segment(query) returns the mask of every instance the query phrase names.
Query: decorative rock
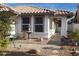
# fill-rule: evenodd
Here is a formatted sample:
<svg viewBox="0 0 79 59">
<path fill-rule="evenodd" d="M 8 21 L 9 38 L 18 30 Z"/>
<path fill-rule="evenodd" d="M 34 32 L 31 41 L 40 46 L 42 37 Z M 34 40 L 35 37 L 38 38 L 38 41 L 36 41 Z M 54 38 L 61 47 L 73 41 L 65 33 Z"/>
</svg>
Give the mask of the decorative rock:
<svg viewBox="0 0 79 59">
<path fill-rule="evenodd" d="M 40 52 L 41 51 L 37 49 L 36 51 L 36 49 L 32 49 L 30 50 L 26 53 L 35 54 L 39 54 Z"/>
<path fill-rule="evenodd" d="M 52 53 L 59 53 L 59 51 L 55 50 L 53 50 Z"/>
<path fill-rule="evenodd" d="M 27 52 L 27 53 L 36 54 L 38 52 L 34 49 L 32 49 Z"/>
<path fill-rule="evenodd" d="M 40 38 L 41 42 L 43 42 L 43 38 Z"/>
<path fill-rule="evenodd" d="M 73 48 L 71 53 L 73 57 L 74 56 L 77 56 L 75 48 Z"/>
<path fill-rule="evenodd" d="M 41 53 L 41 49 L 37 49 L 37 54 L 40 54 Z"/>
</svg>

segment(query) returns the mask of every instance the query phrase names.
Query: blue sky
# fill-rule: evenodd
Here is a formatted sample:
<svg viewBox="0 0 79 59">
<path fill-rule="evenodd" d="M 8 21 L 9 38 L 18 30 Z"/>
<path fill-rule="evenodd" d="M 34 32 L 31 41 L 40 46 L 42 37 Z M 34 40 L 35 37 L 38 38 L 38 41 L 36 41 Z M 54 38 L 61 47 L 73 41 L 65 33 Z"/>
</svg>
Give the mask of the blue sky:
<svg viewBox="0 0 79 59">
<path fill-rule="evenodd" d="M 76 11 L 77 4 L 75 3 L 4 3 L 7 5 L 14 7 L 21 5 L 25 5 L 28 6 L 26 5 L 39 7 L 45 8 L 54 9 L 59 9 L 68 10 L 74 12 Z"/>
</svg>

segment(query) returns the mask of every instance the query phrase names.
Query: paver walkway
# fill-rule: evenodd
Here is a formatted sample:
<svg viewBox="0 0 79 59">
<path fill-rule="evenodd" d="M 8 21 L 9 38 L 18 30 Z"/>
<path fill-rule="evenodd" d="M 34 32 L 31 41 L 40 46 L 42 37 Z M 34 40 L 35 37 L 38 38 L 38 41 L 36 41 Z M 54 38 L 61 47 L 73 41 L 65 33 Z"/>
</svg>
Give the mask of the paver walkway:
<svg viewBox="0 0 79 59">
<path fill-rule="evenodd" d="M 25 44 L 15 43 L 15 47 L 12 43 L 9 47 L 12 48 L 9 50 L 12 50 L 16 48 L 22 50 L 22 51 L 26 51 L 26 49 L 53 49 L 51 50 L 56 49 L 60 49 L 60 46 L 52 45 L 46 45 L 34 44 Z"/>
<path fill-rule="evenodd" d="M 56 55 L 59 54 L 59 51 L 58 51 L 60 49 L 60 46 L 56 46 L 56 45 L 47 45 L 47 44 L 44 44 L 44 45 L 43 44 L 25 44 L 25 43 L 15 43 L 15 46 L 12 44 L 10 44 L 8 49 L 9 49 L 9 51 L 11 51 L 11 52 L 14 51 L 14 52 L 26 52 L 29 51 L 30 49 L 34 49 L 38 51 L 40 51 L 40 55 L 45 55 L 46 56 L 46 55 L 48 56 L 48 55 Z M 55 52 L 54 52 L 55 51 Z M 56 51 L 57 51 L 57 52 Z M 56 52 L 56 53 L 55 52 Z"/>
</svg>

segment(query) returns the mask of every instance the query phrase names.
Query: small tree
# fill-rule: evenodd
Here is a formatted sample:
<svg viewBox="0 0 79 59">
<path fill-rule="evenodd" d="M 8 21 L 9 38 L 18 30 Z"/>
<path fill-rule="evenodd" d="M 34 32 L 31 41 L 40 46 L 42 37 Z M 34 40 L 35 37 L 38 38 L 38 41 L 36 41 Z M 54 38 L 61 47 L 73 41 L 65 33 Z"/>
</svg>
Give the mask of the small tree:
<svg viewBox="0 0 79 59">
<path fill-rule="evenodd" d="M 77 49 L 76 45 L 77 46 L 79 42 L 79 30 L 76 30 L 70 33 L 69 34 L 69 38 L 72 39 L 72 42 L 75 43 L 75 47 L 72 48 L 72 52 L 71 53 L 73 56 L 76 55 L 76 47 Z"/>
<path fill-rule="evenodd" d="M 7 33 L 11 31 L 11 25 L 13 21 L 13 16 L 17 14 L 13 13 L 10 9 L 10 11 L 3 11 L 1 12 L 0 10 L 0 38 L 3 39 L 5 38 Z"/>
<path fill-rule="evenodd" d="M 7 33 L 11 30 L 11 26 L 13 19 L 11 17 L 15 15 L 16 15 L 15 11 L 9 7 L 8 7 L 4 5 L 0 4 L 0 39 L 2 39 L 2 40 L 6 38 Z"/>
<path fill-rule="evenodd" d="M 11 25 L 13 20 L 10 15 L 6 14 L 5 15 L 1 15 L 0 18 L 0 50 L 1 52 L 5 52 L 7 49 L 8 43 L 9 45 L 9 40 L 7 40 L 6 35 L 7 37 L 7 33 L 11 31 Z M 2 14 L 4 14 L 3 12 Z M 6 11 L 6 13 L 7 13 L 7 12 Z"/>
<path fill-rule="evenodd" d="M 76 30 L 70 33 L 69 34 L 69 38 L 72 39 L 73 42 L 79 42 L 79 30 Z"/>
<path fill-rule="evenodd" d="M 7 37 L 7 33 L 11 31 L 11 25 L 13 21 L 13 16 L 16 15 L 15 11 L 8 7 L 1 4 L 0 5 L 0 52 L 5 52 L 7 49 L 7 45 L 8 47 L 9 40 L 7 40 L 6 35 Z"/>
<path fill-rule="evenodd" d="M 7 34 L 11 29 L 11 26 L 10 26 L 12 22 L 12 20 L 8 17 L 2 18 L 4 17 L 0 17 L 0 37 L 1 39 L 5 39 L 5 38 Z"/>
</svg>

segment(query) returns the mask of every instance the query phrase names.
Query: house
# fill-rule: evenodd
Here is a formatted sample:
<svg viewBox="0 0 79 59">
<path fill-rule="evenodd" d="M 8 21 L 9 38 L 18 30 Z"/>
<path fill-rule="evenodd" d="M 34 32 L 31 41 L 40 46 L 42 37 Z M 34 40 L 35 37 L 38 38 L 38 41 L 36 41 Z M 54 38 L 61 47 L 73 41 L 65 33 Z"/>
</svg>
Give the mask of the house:
<svg viewBox="0 0 79 59">
<path fill-rule="evenodd" d="M 67 37 L 68 25 L 68 21 L 67 20 L 72 17 L 73 17 L 73 13 L 69 11 L 59 10 L 51 10 L 37 7 L 29 6 L 18 6 L 14 8 L 13 7 L 14 11 L 18 13 L 17 16 L 16 15 L 14 22 L 15 20 L 14 26 L 15 24 L 14 28 L 13 32 L 14 31 L 16 36 L 22 35 L 20 34 L 24 31 L 28 32 L 29 30 L 31 33 L 31 38 L 39 38 L 37 37 L 49 39 L 52 35 L 55 35 L 55 33 L 59 33 L 62 37 L 63 36 Z"/>
<path fill-rule="evenodd" d="M 71 18 L 73 15 L 73 13 L 69 11 L 59 10 L 53 10 L 45 9 L 37 7 L 29 6 L 18 6 L 14 8 L 16 12 L 18 12 L 19 13 L 15 20 L 15 30 L 16 36 L 20 35 L 22 31 L 31 31 L 31 38 L 40 37 L 41 38 L 45 38 L 49 39 L 52 35 L 55 35 L 55 33 L 60 33 L 61 36 L 63 36 L 67 37 L 68 26 L 67 28 L 68 24 L 67 19 Z"/>
</svg>

